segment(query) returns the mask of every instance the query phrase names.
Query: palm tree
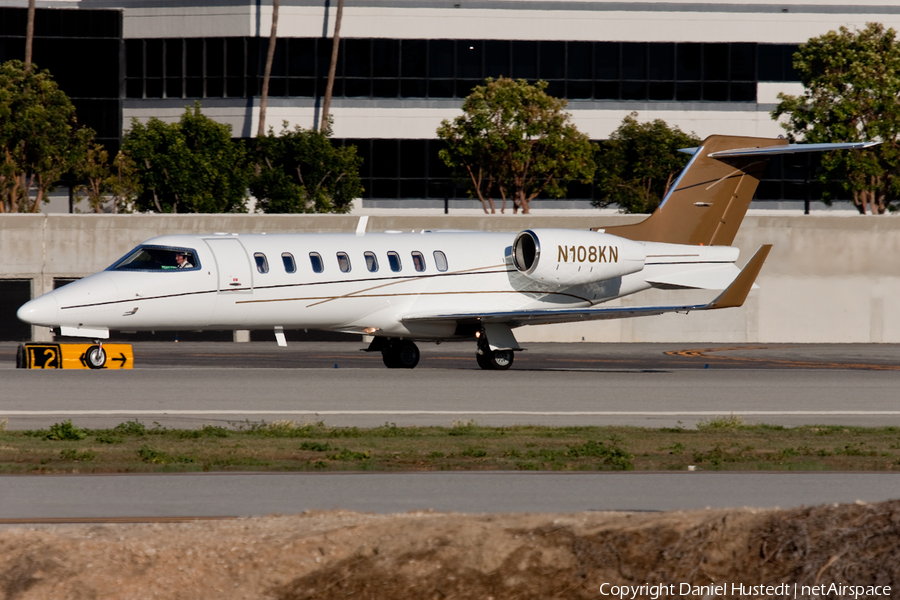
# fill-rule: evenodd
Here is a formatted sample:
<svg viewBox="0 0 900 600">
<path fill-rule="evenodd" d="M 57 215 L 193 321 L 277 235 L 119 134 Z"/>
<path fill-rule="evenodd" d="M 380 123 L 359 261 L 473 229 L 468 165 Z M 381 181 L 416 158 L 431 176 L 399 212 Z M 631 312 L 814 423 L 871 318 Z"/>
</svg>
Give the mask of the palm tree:
<svg viewBox="0 0 900 600">
<path fill-rule="evenodd" d="M 332 42 L 332 52 L 327 83 L 323 105 L 322 116 L 320 126 L 320 131 L 325 132 L 328 125 L 328 120 L 330 104 L 332 95 L 338 57 L 338 53 L 340 40 L 340 29 L 344 4 L 344 0 L 338 0 L 334 31 Z"/>
<path fill-rule="evenodd" d="M 272 22 L 265 66 L 263 82 L 261 93 L 259 120 L 257 136 L 260 137 L 265 135 L 265 127 L 268 93 L 270 76 L 272 67 L 277 36 L 277 26 L 280 0 L 273 0 L 272 18 Z"/>
<path fill-rule="evenodd" d="M 25 69 L 26 71 L 30 70 L 32 62 L 32 54 L 34 30 L 35 6 L 35 0 L 29 0 L 27 17 L 26 32 L 25 57 Z"/>
</svg>

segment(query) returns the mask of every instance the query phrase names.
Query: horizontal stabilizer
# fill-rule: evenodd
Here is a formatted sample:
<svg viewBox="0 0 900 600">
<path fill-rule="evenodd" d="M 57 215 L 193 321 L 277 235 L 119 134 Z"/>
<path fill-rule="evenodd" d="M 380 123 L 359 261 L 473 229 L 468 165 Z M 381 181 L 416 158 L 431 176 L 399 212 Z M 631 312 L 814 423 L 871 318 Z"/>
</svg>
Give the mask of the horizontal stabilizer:
<svg viewBox="0 0 900 600">
<path fill-rule="evenodd" d="M 773 146 L 754 148 L 744 148 L 713 152 L 707 155 L 711 158 L 730 158 L 752 156 L 769 156 L 810 152 L 817 152 L 850 149 L 862 149 L 878 145 L 882 142 L 862 142 L 858 143 L 832 143 L 810 144 L 791 144 L 779 146 Z M 684 149 L 688 151 L 697 149 Z"/>
<path fill-rule="evenodd" d="M 667 286 L 681 288 L 716 290 L 723 290 L 732 283 L 740 271 L 734 264 L 725 264 L 699 269 L 687 270 L 673 273 L 668 270 L 644 277 L 645 281 L 656 286 Z"/>
<path fill-rule="evenodd" d="M 761 246 L 728 288 L 707 307 L 711 309 L 716 309 L 742 306 L 754 284 L 757 277 L 773 245 L 768 244 Z"/>
<path fill-rule="evenodd" d="M 592 320 L 604 320 L 642 316 L 650 316 L 673 312 L 687 313 L 692 311 L 709 310 L 741 306 L 752 288 L 772 245 L 764 245 L 754 255 L 730 285 L 714 300 L 708 304 L 634 307 L 592 307 L 565 309 L 543 309 L 475 312 L 434 314 L 414 314 L 403 317 L 403 322 L 454 322 L 458 324 L 467 323 L 505 323 L 512 328 L 527 325 L 551 324 Z"/>
</svg>

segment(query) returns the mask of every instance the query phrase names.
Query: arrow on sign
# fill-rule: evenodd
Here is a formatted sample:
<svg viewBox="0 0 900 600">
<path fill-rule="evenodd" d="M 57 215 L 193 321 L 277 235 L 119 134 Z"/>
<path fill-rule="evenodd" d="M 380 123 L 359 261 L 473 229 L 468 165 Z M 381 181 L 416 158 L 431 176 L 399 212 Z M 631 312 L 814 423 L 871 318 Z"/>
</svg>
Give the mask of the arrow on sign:
<svg viewBox="0 0 900 600">
<path fill-rule="evenodd" d="M 127 358 L 124 354 L 120 352 L 120 357 L 118 358 L 114 358 L 110 359 L 113 361 L 117 361 L 121 362 L 120 368 L 124 368 L 124 367 L 127 362 Z"/>
</svg>

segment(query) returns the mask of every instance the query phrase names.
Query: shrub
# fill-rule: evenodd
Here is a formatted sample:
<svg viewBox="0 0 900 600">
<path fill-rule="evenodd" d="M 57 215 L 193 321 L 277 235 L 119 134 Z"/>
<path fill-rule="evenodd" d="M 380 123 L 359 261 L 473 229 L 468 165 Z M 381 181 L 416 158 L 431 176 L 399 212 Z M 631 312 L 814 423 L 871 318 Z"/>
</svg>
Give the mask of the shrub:
<svg viewBox="0 0 900 600">
<path fill-rule="evenodd" d="M 48 440 L 60 441 L 64 440 L 73 441 L 78 441 L 84 439 L 87 435 L 84 431 L 72 424 L 71 419 L 61 423 L 56 423 L 49 428 L 49 432 L 44 438 Z"/>
</svg>

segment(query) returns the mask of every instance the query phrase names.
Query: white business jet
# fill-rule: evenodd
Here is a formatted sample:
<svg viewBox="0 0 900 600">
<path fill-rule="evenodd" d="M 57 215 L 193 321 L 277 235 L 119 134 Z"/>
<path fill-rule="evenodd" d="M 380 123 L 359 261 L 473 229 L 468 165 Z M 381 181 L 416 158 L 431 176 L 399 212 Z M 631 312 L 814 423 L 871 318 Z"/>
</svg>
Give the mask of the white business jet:
<svg viewBox="0 0 900 600">
<path fill-rule="evenodd" d="M 102 367 L 106 358 L 99 340 L 109 338 L 109 330 L 273 329 L 279 345 L 285 345 L 284 328 L 312 328 L 374 336 L 368 351 L 380 351 L 387 368 L 414 368 L 421 356 L 414 341 L 471 338 L 477 340 L 476 360 L 482 369 L 508 370 L 519 347 L 512 330 L 521 326 L 687 312 L 742 306 L 771 247 L 762 246 L 741 271 L 734 265 L 740 251 L 731 245 L 769 157 L 786 153 L 858 148 L 869 144 L 789 145 L 786 140 L 711 135 L 697 148 L 685 150 L 693 156 L 656 211 L 641 223 L 598 230 L 531 229 L 515 233 L 425 231 L 418 233 L 367 233 L 362 227 L 354 234 L 252 234 L 166 235 L 147 240 L 107 269 L 36 298 L 19 308 L 18 317 L 28 323 L 55 328 L 62 335 L 98 339 L 97 351 L 87 353 L 91 367 Z M 605 306 L 609 301 L 651 288 L 725 290 L 707 304 L 634 307 Z"/>
</svg>

